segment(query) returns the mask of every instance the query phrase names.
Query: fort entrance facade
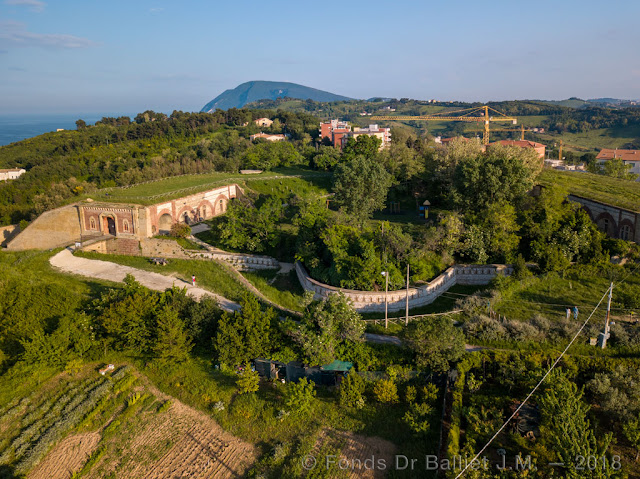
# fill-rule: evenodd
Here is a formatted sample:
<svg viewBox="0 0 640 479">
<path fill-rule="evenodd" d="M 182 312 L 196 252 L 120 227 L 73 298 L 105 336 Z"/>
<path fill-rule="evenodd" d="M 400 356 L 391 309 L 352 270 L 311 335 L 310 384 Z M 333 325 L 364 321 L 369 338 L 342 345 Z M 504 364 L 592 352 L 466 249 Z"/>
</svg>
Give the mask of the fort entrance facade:
<svg viewBox="0 0 640 479">
<path fill-rule="evenodd" d="M 45 212 L 7 244 L 7 248 L 15 250 L 55 248 L 67 245 L 78 241 L 83 242 L 93 239 L 108 236 L 126 239 L 138 240 L 168 233 L 173 225 L 177 223 L 195 224 L 226 212 L 229 201 L 243 194 L 242 189 L 236 184 L 229 184 L 218 188 L 147 206 L 133 204 L 87 201 L 73 205 L 66 206 Z"/>
</svg>

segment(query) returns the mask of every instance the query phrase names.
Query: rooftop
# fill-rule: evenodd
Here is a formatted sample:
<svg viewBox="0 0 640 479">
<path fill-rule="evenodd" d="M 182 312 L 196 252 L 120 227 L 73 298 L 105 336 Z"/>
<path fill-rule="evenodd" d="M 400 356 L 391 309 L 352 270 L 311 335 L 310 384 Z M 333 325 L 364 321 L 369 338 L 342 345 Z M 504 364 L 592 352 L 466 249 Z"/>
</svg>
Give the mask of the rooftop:
<svg viewBox="0 0 640 479">
<path fill-rule="evenodd" d="M 596 160 L 604 160 L 621 159 L 624 161 L 640 161 L 640 150 L 620 149 L 613 149 L 603 148 L 599 153 L 596 158 Z"/>
</svg>

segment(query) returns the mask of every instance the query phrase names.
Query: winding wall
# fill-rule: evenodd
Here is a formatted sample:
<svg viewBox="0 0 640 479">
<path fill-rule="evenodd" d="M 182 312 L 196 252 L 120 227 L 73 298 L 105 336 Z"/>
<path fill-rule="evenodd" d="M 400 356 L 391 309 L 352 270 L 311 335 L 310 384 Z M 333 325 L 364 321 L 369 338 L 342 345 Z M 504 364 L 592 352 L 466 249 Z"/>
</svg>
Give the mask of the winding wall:
<svg viewBox="0 0 640 479">
<path fill-rule="evenodd" d="M 443 293 L 456 284 L 469 285 L 486 285 L 499 274 L 510 275 L 514 269 L 508 265 L 454 265 L 430 282 L 423 286 L 409 288 L 409 308 L 415 308 L 430 304 Z M 316 299 L 327 298 L 330 294 L 341 292 L 351 300 L 356 310 L 360 312 L 385 312 L 385 292 L 373 292 L 344 289 L 324 284 L 311 278 L 303 266 L 299 262 L 295 264 L 298 280 L 306 291 L 312 291 Z M 388 292 L 388 311 L 402 311 L 406 305 L 406 289 Z"/>
</svg>

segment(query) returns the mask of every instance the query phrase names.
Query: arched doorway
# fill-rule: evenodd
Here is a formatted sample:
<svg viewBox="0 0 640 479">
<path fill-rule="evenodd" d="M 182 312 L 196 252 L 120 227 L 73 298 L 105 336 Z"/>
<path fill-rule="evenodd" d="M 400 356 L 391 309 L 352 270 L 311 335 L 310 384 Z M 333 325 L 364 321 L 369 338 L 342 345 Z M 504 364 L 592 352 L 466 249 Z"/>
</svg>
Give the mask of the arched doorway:
<svg viewBox="0 0 640 479">
<path fill-rule="evenodd" d="M 173 223 L 173 220 L 170 214 L 166 213 L 159 218 L 158 223 L 158 230 L 159 234 L 169 234 L 171 227 Z"/>
<path fill-rule="evenodd" d="M 105 217 L 104 220 L 104 233 L 107 234 L 115 236 L 116 234 L 116 228 L 115 219 L 112 217 Z"/>
</svg>

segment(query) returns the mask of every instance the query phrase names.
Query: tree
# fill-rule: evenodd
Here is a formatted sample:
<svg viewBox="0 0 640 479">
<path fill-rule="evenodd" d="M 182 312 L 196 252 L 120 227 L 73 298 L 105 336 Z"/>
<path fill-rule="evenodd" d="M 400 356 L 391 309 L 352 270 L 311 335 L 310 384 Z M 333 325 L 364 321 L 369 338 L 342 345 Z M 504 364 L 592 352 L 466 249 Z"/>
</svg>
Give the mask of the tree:
<svg viewBox="0 0 640 479">
<path fill-rule="evenodd" d="M 351 161 L 339 164 L 334 171 L 334 183 L 333 187 L 335 203 L 346 212 L 361 221 L 371 217 L 374 212 L 384 208 L 388 191 L 392 184 L 392 177 L 378 161 L 361 155 L 356 157 Z"/>
<path fill-rule="evenodd" d="M 270 196 L 259 206 L 247 199 L 238 199 L 229 203 L 226 213 L 216 225 L 215 233 L 223 245 L 231 248 L 253 252 L 264 252 L 269 246 L 274 247 L 278 244 L 279 236 L 279 220 L 284 216 L 284 208 L 280 199 Z"/>
<path fill-rule="evenodd" d="M 360 375 L 355 372 L 350 372 L 344 379 L 340 385 L 339 396 L 340 405 L 361 409 L 365 403 L 363 395 L 365 391 L 365 380 Z"/>
<path fill-rule="evenodd" d="M 391 377 L 386 379 L 381 379 L 377 380 L 374 384 L 373 392 L 375 397 L 378 402 L 385 403 L 395 403 L 399 401 L 397 386 Z"/>
<path fill-rule="evenodd" d="M 540 430 L 548 449 L 555 452 L 558 462 L 565 464 L 563 471 L 566 478 L 578 478 L 583 477 L 581 471 L 576 470 L 575 463 L 577 455 L 587 458 L 591 456 L 600 458 L 605 454 L 612 440 L 612 434 L 596 436 L 587 417 L 589 406 L 582 400 L 583 394 L 574 383 L 570 381 L 561 373 L 552 373 L 547 382 L 548 386 L 539 401 L 542 418 Z M 612 470 L 608 461 L 597 468 L 587 477 L 600 478 L 611 477 Z"/>
<path fill-rule="evenodd" d="M 493 203 L 499 202 L 512 204 L 521 199 L 530 191 L 534 184 L 534 180 L 540 171 L 540 160 L 532 149 L 503 148 L 498 146 L 494 146 L 485 153 L 471 157 L 459 163 L 456 167 L 454 175 L 452 198 L 455 206 L 463 208 L 472 208 L 476 210 L 486 209 Z"/>
<path fill-rule="evenodd" d="M 321 365 L 332 362 L 335 358 L 337 345 L 349 342 L 361 342 L 365 326 L 360 316 L 355 310 L 348 299 L 342 293 L 330 295 L 326 300 L 314 301 L 307 307 L 299 324 L 292 326 L 288 331 L 294 342 L 301 347 L 304 359 L 308 364 Z"/>
<path fill-rule="evenodd" d="M 237 385 L 241 394 L 247 394 L 256 392 L 259 388 L 259 376 L 258 372 L 252 370 L 249 363 L 245 363 L 244 369 L 241 372 L 236 382 L 236 386 Z"/>
<path fill-rule="evenodd" d="M 368 135 L 360 135 L 356 138 L 350 138 L 345 145 L 343 149 L 343 159 L 349 161 L 354 159 L 359 156 L 361 156 L 371 160 L 377 157 L 382 141 L 380 138 Z"/>
<path fill-rule="evenodd" d="M 169 306 L 165 306 L 157 315 L 157 338 L 153 349 L 162 363 L 177 363 L 185 361 L 188 357 L 189 353 L 193 346 L 191 341 L 184 330 L 184 325 L 178 315 L 178 312 Z"/>
<path fill-rule="evenodd" d="M 618 178 L 630 180 L 634 180 L 639 176 L 636 174 L 630 173 L 632 166 L 631 164 L 625 164 L 622 159 L 616 158 L 605 162 L 601 170 L 602 174 L 613 177 Z"/>
<path fill-rule="evenodd" d="M 256 297 L 246 293 L 241 301 L 241 310 L 233 313 L 224 313 L 219 322 L 218 331 L 214 340 L 214 344 L 220 362 L 229 366 L 237 366 L 259 357 L 266 356 L 272 348 L 270 341 L 271 329 L 271 323 L 278 317 L 272 307 L 263 312 Z"/>
<path fill-rule="evenodd" d="M 85 130 L 87 127 L 87 125 L 85 121 L 81 119 L 78 119 L 75 123 L 78 131 L 79 130 Z"/>
<path fill-rule="evenodd" d="M 287 387 L 285 398 L 285 403 L 288 410 L 295 416 L 306 416 L 311 411 L 316 393 L 313 383 L 308 381 L 306 378 L 302 378 L 296 383 L 290 383 Z"/>
<path fill-rule="evenodd" d="M 431 320 L 412 322 L 406 334 L 406 339 L 409 346 L 414 352 L 416 356 L 416 363 L 418 367 L 431 370 L 438 373 L 449 371 L 451 363 L 461 358 L 465 350 L 465 344 L 464 335 L 460 329 L 454 326 L 449 318 L 443 317 L 437 317 Z"/>
</svg>

